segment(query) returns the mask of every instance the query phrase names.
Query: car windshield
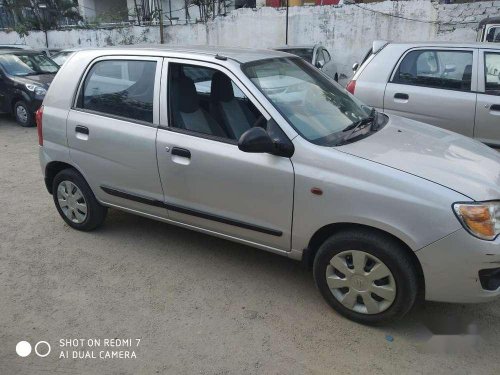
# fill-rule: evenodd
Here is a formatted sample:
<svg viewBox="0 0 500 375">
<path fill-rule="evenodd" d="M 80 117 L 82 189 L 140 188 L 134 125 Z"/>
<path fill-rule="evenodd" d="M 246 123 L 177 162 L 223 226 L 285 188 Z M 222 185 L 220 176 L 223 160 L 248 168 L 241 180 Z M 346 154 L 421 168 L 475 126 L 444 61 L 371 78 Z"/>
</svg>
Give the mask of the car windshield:
<svg viewBox="0 0 500 375">
<path fill-rule="evenodd" d="M 51 56 L 52 60 L 58 64 L 60 66 L 62 66 L 73 52 L 71 51 L 65 51 L 57 53 L 55 55 Z"/>
<path fill-rule="evenodd" d="M 59 66 L 44 54 L 18 54 L 6 54 L 0 55 L 0 64 L 7 74 L 15 76 L 25 76 L 38 74 L 55 73 L 59 70 Z"/>
<path fill-rule="evenodd" d="M 285 49 L 280 50 L 297 56 L 309 62 L 310 63 L 312 63 L 313 59 L 313 48 L 289 48 Z"/>
<path fill-rule="evenodd" d="M 346 139 L 352 135 L 352 131 L 360 125 L 368 124 L 373 117 L 372 109 L 362 103 L 338 85 L 333 82 L 312 66 L 299 58 L 274 58 L 243 64 L 243 71 L 251 80 L 265 95 L 301 136 L 313 143 L 325 146 L 334 146 L 346 143 Z"/>
</svg>

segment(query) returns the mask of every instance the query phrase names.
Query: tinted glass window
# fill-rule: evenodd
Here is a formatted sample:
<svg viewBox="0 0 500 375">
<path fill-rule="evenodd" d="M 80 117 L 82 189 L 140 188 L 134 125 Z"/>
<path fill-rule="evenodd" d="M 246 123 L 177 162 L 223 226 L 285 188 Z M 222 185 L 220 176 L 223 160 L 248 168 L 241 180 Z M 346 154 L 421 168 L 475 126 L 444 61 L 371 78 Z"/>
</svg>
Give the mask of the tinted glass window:
<svg viewBox="0 0 500 375">
<path fill-rule="evenodd" d="M 147 122 L 153 122 L 153 105 L 156 62 L 146 61 L 110 60 L 96 63 L 89 72 L 85 80 L 79 107 L 86 109 Z"/>
<path fill-rule="evenodd" d="M 302 58 L 310 63 L 312 63 L 313 57 L 313 53 L 314 49 L 312 48 L 292 48 L 288 49 L 284 49 L 281 51 L 285 52 L 298 56 Z"/>
<path fill-rule="evenodd" d="M 258 110 L 228 76 L 217 70 L 206 67 L 171 63 L 169 67 L 169 102 L 171 126 L 182 129 L 215 137 L 233 140 L 237 141 L 242 134 L 256 124 L 262 124 L 256 121 L 262 118 Z"/>
<path fill-rule="evenodd" d="M 491 27 L 488 31 L 486 40 L 489 42 L 496 42 L 496 43 L 500 42 L 500 27 Z"/>
<path fill-rule="evenodd" d="M 409 53 L 405 56 L 394 76 L 393 82 L 397 83 L 422 86 L 436 88 L 450 89 L 464 91 L 470 91 L 471 87 L 472 73 L 472 62 L 473 56 L 472 52 L 462 51 L 417 50 Z"/>
<path fill-rule="evenodd" d="M 326 49 L 323 49 L 324 56 L 325 58 L 325 62 L 329 62 L 331 59 L 331 57 L 329 53 Z"/>
<path fill-rule="evenodd" d="M 317 55 L 316 62 L 321 64 L 322 67 L 325 63 L 325 58 L 322 50 L 320 50 L 322 49 L 318 50 Z"/>
<path fill-rule="evenodd" d="M 489 94 L 496 95 L 500 95 L 500 53 L 485 53 L 485 92 Z"/>
</svg>

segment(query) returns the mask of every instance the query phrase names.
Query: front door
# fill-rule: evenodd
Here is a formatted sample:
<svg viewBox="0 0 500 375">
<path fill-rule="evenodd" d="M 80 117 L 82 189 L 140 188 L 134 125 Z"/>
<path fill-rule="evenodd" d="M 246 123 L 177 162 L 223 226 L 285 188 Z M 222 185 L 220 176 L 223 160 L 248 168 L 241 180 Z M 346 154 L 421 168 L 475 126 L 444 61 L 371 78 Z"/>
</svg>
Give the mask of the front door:
<svg viewBox="0 0 500 375">
<path fill-rule="evenodd" d="M 479 65 L 479 90 L 476 109 L 476 122 L 474 135 L 477 139 L 494 147 L 500 148 L 500 52 L 497 50 L 485 50 L 480 52 Z"/>
<path fill-rule="evenodd" d="M 384 98 L 384 111 L 433 125 L 471 137 L 473 136 L 477 81 L 475 71 L 477 50 L 433 49 L 422 48 L 410 51 L 403 58 L 386 87 Z"/>
<path fill-rule="evenodd" d="M 236 79 L 229 71 L 212 64 L 171 59 L 164 67 L 161 96 L 161 123 L 157 139 L 158 165 L 170 219 L 238 239 L 274 249 L 289 251 L 292 219 L 294 175 L 291 159 L 267 154 L 254 154 L 238 150 L 237 141 L 244 132 L 253 126 L 266 124 L 262 109 L 258 109 L 246 88 L 235 83 Z"/>
<path fill-rule="evenodd" d="M 114 57 L 103 58 L 93 63 L 87 72 L 74 107 L 70 110 L 67 121 L 67 135 L 71 158 L 77 167 L 83 174 L 98 199 L 105 203 L 165 217 L 167 212 L 161 205 L 163 194 L 157 168 L 155 143 L 158 121 L 158 97 L 162 58 L 128 57 Z"/>
</svg>

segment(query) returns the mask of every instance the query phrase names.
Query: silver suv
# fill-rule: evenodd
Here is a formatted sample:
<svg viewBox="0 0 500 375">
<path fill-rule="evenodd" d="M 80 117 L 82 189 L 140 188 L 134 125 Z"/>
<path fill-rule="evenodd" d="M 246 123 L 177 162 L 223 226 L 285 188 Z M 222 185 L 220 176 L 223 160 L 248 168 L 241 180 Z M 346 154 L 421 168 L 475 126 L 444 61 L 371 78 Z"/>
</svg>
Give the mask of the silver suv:
<svg viewBox="0 0 500 375">
<path fill-rule="evenodd" d="M 316 284 L 327 302 L 342 315 L 362 323 L 375 324 L 405 315 L 420 297 L 433 301 L 474 302 L 490 301 L 500 295 L 500 154 L 469 138 L 400 117 L 386 115 L 369 108 L 301 58 L 277 51 L 198 48 L 159 49 L 155 48 L 112 49 L 79 51 L 70 57 L 56 77 L 37 116 L 41 165 L 46 185 L 63 220 L 74 229 L 89 231 L 103 224 L 108 208 L 115 208 L 252 246 L 311 264 Z"/>
<path fill-rule="evenodd" d="M 382 41 L 376 41 L 362 64 L 357 70 L 352 80 L 347 84 L 347 89 L 364 102 L 381 110 L 430 124 L 475 138 L 493 147 L 500 148 L 500 46 L 490 43 L 390 43 Z"/>
</svg>

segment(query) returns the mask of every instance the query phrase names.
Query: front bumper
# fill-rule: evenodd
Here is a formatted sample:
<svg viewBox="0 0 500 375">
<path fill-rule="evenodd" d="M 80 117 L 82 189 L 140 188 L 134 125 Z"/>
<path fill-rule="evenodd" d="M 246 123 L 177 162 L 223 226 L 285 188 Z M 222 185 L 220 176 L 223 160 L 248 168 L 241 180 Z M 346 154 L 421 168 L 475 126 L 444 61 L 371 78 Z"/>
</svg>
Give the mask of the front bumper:
<svg viewBox="0 0 500 375">
<path fill-rule="evenodd" d="M 43 102 L 44 97 L 37 96 L 30 98 L 30 101 L 26 103 L 32 113 L 34 113 L 39 109 Z"/>
<path fill-rule="evenodd" d="M 479 271 L 500 268 L 500 237 L 493 241 L 480 240 L 468 233 L 465 229 L 461 229 L 415 252 L 421 264 L 425 280 L 425 300 L 458 303 L 468 303 L 485 302 L 500 297 L 500 287 L 494 290 L 486 290 L 481 284 Z"/>
</svg>

